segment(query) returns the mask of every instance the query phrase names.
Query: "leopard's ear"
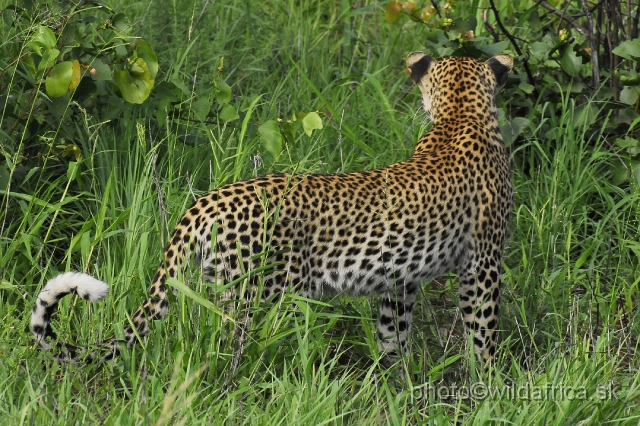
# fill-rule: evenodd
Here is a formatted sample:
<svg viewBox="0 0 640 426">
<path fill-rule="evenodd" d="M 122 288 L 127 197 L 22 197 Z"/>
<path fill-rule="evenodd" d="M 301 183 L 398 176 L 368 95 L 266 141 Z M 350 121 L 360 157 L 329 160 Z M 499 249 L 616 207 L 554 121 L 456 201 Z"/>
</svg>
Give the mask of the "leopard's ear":
<svg viewBox="0 0 640 426">
<path fill-rule="evenodd" d="M 411 72 L 411 76 L 414 82 L 418 83 L 427 72 L 430 66 L 435 59 L 423 52 L 413 52 L 407 56 L 406 62 L 408 67 Z"/>
<path fill-rule="evenodd" d="M 495 89 L 495 92 L 499 91 L 506 83 L 507 79 L 509 73 L 513 67 L 513 58 L 510 56 L 505 54 L 501 54 L 493 57 L 486 61 L 486 63 L 492 71 L 496 79 L 497 85 Z"/>
</svg>

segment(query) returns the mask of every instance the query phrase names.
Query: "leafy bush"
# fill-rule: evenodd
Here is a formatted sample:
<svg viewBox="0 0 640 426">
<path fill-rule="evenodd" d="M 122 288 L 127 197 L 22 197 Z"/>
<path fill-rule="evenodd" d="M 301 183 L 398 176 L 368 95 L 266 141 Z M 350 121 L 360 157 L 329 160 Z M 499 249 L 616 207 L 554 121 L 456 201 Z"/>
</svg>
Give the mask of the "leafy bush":
<svg viewBox="0 0 640 426">
<path fill-rule="evenodd" d="M 0 62 L 3 112 L 0 123 L 0 148 L 5 161 L 0 167 L 0 187 L 7 187 L 10 175 L 19 182 L 27 180 L 28 176 L 48 160 L 73 154 L 78 162 L 82 157 L 81 150 L 74 141 L 85 139 L 80 134 L 87 127 L 77 125 L 83 121 L 110 120 L 120 114 L 126 102 L 140 104 L 149 97 L 158 69 L 156 56 L 150 44 L 131 35 L 131 27 L 125 15 L 114 11 L 97 1 L 47 1 L 8 6 L 3 12 L 2 30 L 5 35 Z M 76 164 L 70 163 L 68 171 L 72 174 Z"/>
<path fill-rule="evenodd" d="M 619 155 L 617 160 L 611 162 L 610 177 L 617 184 L 624 184 L 635 174 L 635 181 L 640 183 L 640 140 L 634 136 L 635 126 L 639 123 L 640 89 L 640 39 L 638 35 L 638 7 L 629 3 L 608 2 L 587 7 L 585 2 L 567 1 L 560 10 L 546 1 L 537 2 L 525 10 L 509 3 L 500 10 L 494 1 L 490 0 L 488 9 L 478 8 L 478 2 L 469 3 L 457 1 L 416 3 L 411 1 L 392 1 L 386 4 L 385 12 L 388 23 L 401 22 L 403 17 L 424 26 L 428 50 L 437 56 L 462 55 L 479 58 L 491 56 L 509 49 L 516 53 L 517 70 L 511 77 L 507 88 L 502 94 L 516 119 L 503 121 L 503 132 L 507 145 L 523 132 L 532 135 L 536 129 L 531 123 L 545 123 L 549 113 L 562 113 L 550 110 L 564 105 L 561 94 L 570 93 L 588 119 L 588 124 L 594 133 L 602 131 L 614 141 L 611 146 Z M 537 133 L 546 134 L 554 130 L 544 124 Z"/>
</svg>

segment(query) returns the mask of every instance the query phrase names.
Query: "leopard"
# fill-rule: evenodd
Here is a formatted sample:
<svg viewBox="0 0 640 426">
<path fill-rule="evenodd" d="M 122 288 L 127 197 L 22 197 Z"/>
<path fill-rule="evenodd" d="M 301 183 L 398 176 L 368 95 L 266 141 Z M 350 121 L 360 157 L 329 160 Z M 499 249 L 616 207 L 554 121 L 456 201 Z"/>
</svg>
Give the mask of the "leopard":
<svg viewBox="0 0 640 426">
<path fill-rule="evenodd" d="M 393 359 L 410 354 L 409 336 L 416 299 L 421 285 L 451 272 L 458 275 L 459 314 L 462 318 L 470 350 L 480 362 L 490 363 L 496 355 L 503 256 L 512 206 L 513 191 L 508 154 L 500 132 L 495 96 L 506 83 L 514 64 L 512 56 L 501 53 L 483 62 L 467 57 L 448 57 L 437 59 L 424 52 L 413 52 L 406 57 L 407 72 L 420 91 L 422 107 L 432 127 L 419 139 L 409 159 L 378 169 L 337 174 L 272 174 L 224 185 L 197 198 L 182 216 L 173 231 L 146 298 L 124 329 L 124 340 L 113 337 L 91 346 L 78 346 L 59 341 L 50 321 L 60 300 L 71 293 L 94 303 L 109 295 L 108 284 L 82 272 L 65 272 L 48 281 L 39 293 L 32 310 L 30 327 L 40 349 L 54 350 L 54 359 L 64 363 L 111 361 L 149 335 L 151 322 L 165 317 L 169 310 L 167 279 L 178 277 L 190 263 L 201 265 L 202 278 L 215 286 L 236 283 L 228 292 L 243 286 L 245 294 L 228 297 L 258 297 L 264 302 L 274 301 L 288 292 L 313 300 L 329 295 L 373 296 L 380 301 L 377 322 L 377 345 L 382 358 Z"/>
</svg>

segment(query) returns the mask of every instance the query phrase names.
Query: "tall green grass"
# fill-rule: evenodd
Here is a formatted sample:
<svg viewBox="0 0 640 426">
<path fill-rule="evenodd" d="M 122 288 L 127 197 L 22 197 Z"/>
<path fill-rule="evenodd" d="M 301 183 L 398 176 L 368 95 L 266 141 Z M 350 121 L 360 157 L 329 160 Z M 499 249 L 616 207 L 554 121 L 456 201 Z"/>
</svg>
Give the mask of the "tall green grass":
<svg viewBox="0 0 640 426">
<path fill-rule="evenodd" d="M 276 305 L 255 304 L 236 311 L 234 324 L 182 293 L 172 297 L 169 317 L 155 325 L 145 344 L 123 354 L 121 360 L 99 367 L 60 366 L 36 348 L 27 327 L 34 298 L 46 280 L 62 270 L 84 270 L 111 284 L 111 295 L 105 303 L 90 304 L 67 297 L 53 326 L 64 339 L 81 344 L 93 343 L 121 332 L 145 293 L 171 229 L 194 197 L 220 185 L 259 174 L 281 171 L 334 173 L 378 167 L 407 158 L 426 125 L 416 92 L 404 72 L 404 55 L 422 47 L 419 25 L 388 25 L 377 2 L 331 3 L 324 0 L 271 2 L 175 0 L 167 3 L 111 1 L 111 6 L 140 18 L 140 32 L 158 51 L 162 75 L 176 75 L 192 83 L 193 90 L 213 78 L 222 56 L 225 63 L 224 78 L 233 88 L 233 102 L 242 118 L 232 126 L 173 120 L 163 130 L 134 107 L 112 124 L 87 121 L 83 140 L 74 141 L 84 153 L 78 177 L 39 181 L 31 192 L 2 193 L 0 248 L 0 424 L 477 424 L 505 422 L 516 424 L 637 424 L 640 415 L 637 344 L 639 317 L 637 312 L 640 200 L 638 186 L 616 187 L 606 179 L 607 163 L 615 155 L 600 132 L 592 133 L 587 111 L 599 108 L 593 101 L 579 106 L 567 96 L 562 105 L 543 105 L 545 119 L 527 129 L 525 140 L 511 147 L 516 201 L 505 260 L 500 347 L 497 361 L 488 374 L 480 374 L 470 365 L 456 303 L 456 279 L 452 276 L 424 286 L 416 314 L 411 357 L 387 372 L 376 364 L 375 301 L 351 298 L 313 302 L 289 295 Z M 321 111 L 325 128 L 309 137 L 302 134 L 276 159 L 260 143 L 256 127 L 264 121 L 313 110 Z M 209 299 L 209 289 L 196 268 L 183 278 L 200 297 Z M 465 398 L 466 387 L 479 384 L 474 392 L 493 392 L 485 398 Z"/>
</svg>

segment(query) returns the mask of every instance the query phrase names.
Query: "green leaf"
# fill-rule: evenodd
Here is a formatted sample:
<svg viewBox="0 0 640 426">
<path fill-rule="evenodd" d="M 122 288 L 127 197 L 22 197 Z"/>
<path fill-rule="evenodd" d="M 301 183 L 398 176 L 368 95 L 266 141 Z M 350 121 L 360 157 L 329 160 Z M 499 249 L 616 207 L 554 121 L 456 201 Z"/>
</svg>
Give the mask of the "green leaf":
<svg viewBox="0 0 640 426">
<path fill-rule="evenodd" d="M 502 109 L 500 109 L 498 115 L 499 113 L 499 120 L 500 124 L 501 132 L 503 136 L 505 146 L 509 147 L 516 139 L 519 135 L 523 133 L 530 125 L 529 119 L 522 117 L 517 117 L 510 119 L 505 115 Z"/>
<path fill-rule="evenodd" d="M 58 49 L 53 48 L 47 51 L 42 54 L 42 58 L 38 66 L 38 71 L 43 71 L 48 68 L 52 67 L 55 63 L 55 59 L 59 56 L 60 52 Z"/>
<path fill-rule="evenodd" d="M 624 41 L 618 46 L 612 50 L 613 53 L 626 59 L 634 61 L 640 61 L 640 38 L 636 38 L 636 39 Z"/>
<path fill-rule="evenodd" d="M 531 94 L 535 88 L 534 86 L 525 82 L 521 82 L 519 85 L 519 89 L 523 91 L 523 92 L 527 94 Z"/>
<path fill-rule="evenodd" d="M 79 167 L 79 163 L 77 162 L 72 161 L 68 163 L 67 176 L 68 180 L 71 180 L 76 178 L 78 173 Z"/>
<path fill-rule="evenodd" d="M 259 126 L 258 131 L 262 142 L 266 150 L 270 152 L 275 158 L 281 153 L 283 145 L 283 139 L 278 123 L 274 120 L 269 120 Z"/>
<path fill-rule="evenodd" d="M 543 41 L 539 41 L 530 44 L 530 49 L 532 56 L 536 59 L 540 61 L 546 60 L 550 51 L 554 47 Z"/>
<path fill-rule="evenodd" d="M 630 176 L 630 171 L 628 166 L 619 160 L 615 159 L 611 165 L 611 180 L 614 185 L 619 185 L 627 182 Z"/>
<path fill-rule="evenodd" d="M 578 57 L 571 46 L 568 46 L 565 50 L 562 56 L 561 61 L 561 66 L 564 71 L 571 76 L 574 77 L 578 75 L 580 71 L 580 67 L 582 63 L 581 57 Z"/>
<path fill-rule="evenodd" d="M 156 85 L 153 90 L 154 96 L 158 99 L 162 99 L 167 98 L 169 103 L 175 102 L 179 102 L 182 98 L 183 94 L 181 88 L 177 87 L 173 82 L 169 81 L 163 81 Z"/>
<path fill-rule="evenodd" d="M 46 79 L 45 84 L 47 94 L 52 98 L 60 97 L 66 94 L 69 88 L 73 74 L 73 63 L 70 61 L 66 61 L 58 64 L 51 69 Z"/>
<path fill-rule="evenodd" d="M 11 175 L 11 171 L 7 164 L 7 162 L 3 162 L 1 163 L 0 164 L 0 188 L 3 189 L 9 188 L 8 187 L 10 180 Z"/>
<path fill-rule="evenodd" d="M 600 109 L 595 103 L 586 103 L 575 108 L 572 124 L 575 129 L 584 128 L 594 124 L 598 118 L 599 113 Z"/>
<path fill-rule="evenodd" d="M 630 105 L 635 105 L 640 95 L 640 86 L 625 86 L 622 90 L 620 94 L 620 101 L 625 104 Z"/>
<path fill-rule="evenodd" d="M 218 91 L 216 99 L 219 104 L 223 105 L 229 103 L 231 99 L 231 87 L 228 85 L 222 80 L 220 80 L 217 84 L 218 87 Z"/>
<path fill-rule="evenodd" d="M 232 121 L 239 119 L 239 115 L 237 111 L 233 106 L 229 105 L 225 105 L 221 110 L 218 115 L 221 120 L 226 123 Z"/>
<path fill-rule="evenodd" d="M 508 47 L 509 43 L 507 40 L 506 40 L 494 44 L 490 46 L 482 47 L 478 46 L 479 49 L 483 52 L 489 56 L 494 56 L 501 53 Z"/>
<path fill-rule="evenodd" d="M 615 145 L 623 149 L 627 149 L 640 147 L 640 141 L 636 139 L 627 136 L 623 139 L 619 138 L 615 140 Z"/>
<path fill-rule="evenodd" d="M 28 49 L 42 57 L 43 53 L 43 49 L 46 53 L 46 51 L 54 47 L 56 43 L 56 38 L 54 32 L 50 28 L 42 26 L 38 26 L 33 34 L 31 39 L 28 45 Z"/>
<path fill-rule="evenodd" d="M 151 78 L 155 78 L 157 74 L 158 68 L 158 62 L 157 57 L 154 51 L 149 43 L 140 39 L 136 42 L 134 51 L 138 57 L 143 59 L 147 65 Z"/>
<path fill-rule="evenodd" d="M 132 62 L 130 70 L 119 70 L 114 73 L 114 79 L 124 98 L 128 102 L 136 104 L 140 104 L 147 99 L 154 84 L 154 80 L 150 75 L 146 62 L 142 58 L 138 58 Z"/>
<path fill-rule="evenodd" d="M 456 18 L 450 28 L 459 29 L 463 29 L 466 31 L 475 31 L 477 24 L 477 19 L 474 14 L 466 18 L 460 17 Z"/>
<path fill-rule="evenodd" d="M 322 129 L 323 127 L 322 121 L 319 115 L 315 112 L 310 112 L 302 119 L 302 123 L 304 131 L 308 136 L 312 135 L 313 130 Z"/>
<path fill-rule="evenodd" d="M 105 81 L 112 80 L 112 73 L 110 67 L 104 63 L 101 59 L 94 59 L 92 63 L 91 62 L 91 67 L 96 70 L 96 74 L 91 77 L 96 81 Z"/>
<path fill-rule="evenodd" d="M 282 124 L 282 134 L 287 140 L 291 145 L 295 140 L 296 128 L 300 128 L 300 122 L 295 123 L 297 124 L 293 124 L 287 123 L 286 122 Z"/>
<path fill-rule="evenodd" d="M 173 79 L 169 82 L 182 93 L 182 95 L 189 95 L 191 92 L 189 88 L 180 80 L 176 79 Z M 181 95 L 180 98 L 178 99 L 182 99 Z"/>
<path fill-rule="evenodd" d="M 633 173 L 636 180 L 636 184 L 639 185 L 640 185 L 640 163 L 636 163 L 638 164 L 633 165 Z"/>
<path fill-rule="evenodd" d="M 634 70 L 627 70 L 615 69 L 615 75 L 622 84 L 626 86 L 636 86 L 640 85 L 640 74 Z"/>
<path fill-rule="evenodd" d="M 110 96 L 104 108 L 101 108 L 100 115 L 102 120 L 111 120 L 115 119 L 120 116 L 125 106 L 125 100 L 116 96 Z"/>
<path fill-rule="evenodd" d="M 129 21 L 128 17 L 123 13 L 117 13 L 116 15 L 111 18 L 111 25 L 119 31 L 124 31 L 128 29 L 130 24 Z"/>
<path fill-rule="evenodd" d="M 124 58 L 128 56 L 129 53 L 124 45 L 120 44 L 116 46 L 114 50 L 115 52 L 114 62 L 118 62 Z"/>
<path fill-rule="evenodd" d="M 196 101 L 191 105 L 191 109 L 199 120 L 204 121 L 209 113 L 211 108 L 211 104 L 207 98 L 201 98 Z"/>
</svg>

